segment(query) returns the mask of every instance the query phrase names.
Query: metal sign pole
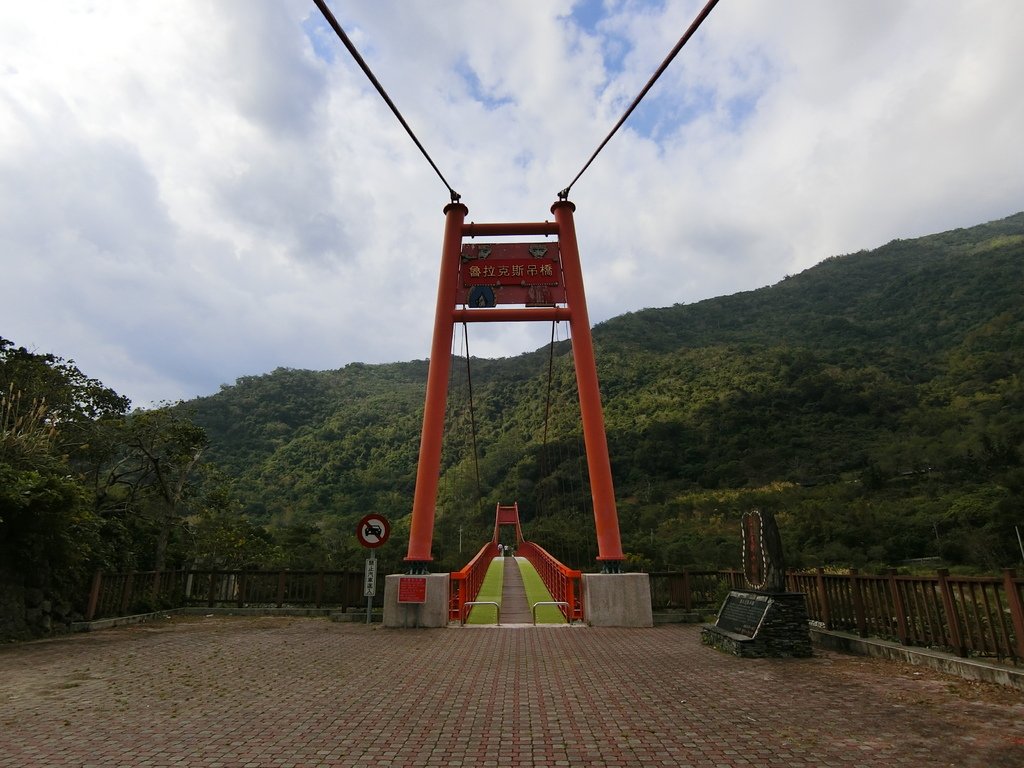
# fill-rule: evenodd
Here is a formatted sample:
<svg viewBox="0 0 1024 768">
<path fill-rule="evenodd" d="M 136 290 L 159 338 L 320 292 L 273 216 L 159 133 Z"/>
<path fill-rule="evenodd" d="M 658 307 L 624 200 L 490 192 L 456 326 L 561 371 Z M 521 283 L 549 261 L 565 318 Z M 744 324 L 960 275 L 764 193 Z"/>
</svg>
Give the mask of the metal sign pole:
<svg viewBox="0 0 1024 768">
<path fill-rule="evenodd" d="M 367 597 L 367 606 L 366 623 L 370 624 L 372 620 L 372 611 L 373 599 L 376 589 L 376 582 L 377 562 L 375 557 L 372 553 L 366 560 L 364 574 L 364 596 Z"/>
<path fill-rule="evenodd" d="M 361 519 L 356 528 L 356 536 L 361 545 L 371 550 L 365 562 L 364 579 L 364 595 L 367 599 L 367 624 L 371 624 L 373 599 L 376 592 L 377 560 L 372 550 L 382 545 L 388 540 L 390 533 L 390 524 L 384 516 L 377 514 L 368 514 Z"/>
</svg>

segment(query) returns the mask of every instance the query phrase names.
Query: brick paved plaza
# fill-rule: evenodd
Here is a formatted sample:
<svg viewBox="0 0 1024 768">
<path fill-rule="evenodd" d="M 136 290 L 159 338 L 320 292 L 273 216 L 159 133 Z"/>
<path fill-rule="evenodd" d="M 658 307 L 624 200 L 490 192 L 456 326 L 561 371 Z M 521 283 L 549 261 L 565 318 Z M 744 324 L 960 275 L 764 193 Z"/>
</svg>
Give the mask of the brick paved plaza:
<svg viewBox="0 0 1024 768">
<path fill-rule="evenodd" d="M 674 625 L 649 629 L 537 628 L 463 628 L 407 630 L 297 618 L 182 618 L 27 644 L 0 646 L 0 767 L 57 766 L 376 766 L 986 766 L 1024 767 L 1024 697 L 1016 690 L 965 681 L 923 668 L 825 652 L 805 660 L 746 660 L 727 656 L 701 646 L 696 626 Z"/>
</svg>

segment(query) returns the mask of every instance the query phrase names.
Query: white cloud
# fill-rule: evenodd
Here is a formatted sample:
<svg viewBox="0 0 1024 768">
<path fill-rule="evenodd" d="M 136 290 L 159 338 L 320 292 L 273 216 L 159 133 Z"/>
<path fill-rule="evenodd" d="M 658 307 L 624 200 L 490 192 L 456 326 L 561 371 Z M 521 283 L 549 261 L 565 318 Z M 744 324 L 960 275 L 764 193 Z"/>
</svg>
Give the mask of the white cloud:
<svg viewBox="0 0 1024 768">
<path fill-rule="evenodd" d="M 311 4 L 303 1 L 66 2 L 58 15 L 35 3 L 7 4 L 0 15 L 0 248 L 5 286 L 0 336 L 73 359 L 86 371 L 141 404 L 214 392 L 220 384 L 282 366 L 318 368 L 427 357 L 447 192 Z M 572 192 L 592 319 L 760 287 L 836 253 L 1009 215 L 1024 207 L 1024 104 L 1018 95 L 1024 8 L 1015 0 L 828 3 L 797 0 L 784 4 L 722 2 Z M 579 3 L 392 1 L 331 6 L 476 221 L 540 220 L 704 3 L 621 0 Z M 476 325 L 469 341 L 474 355 L 510 355 L 544 344 L 551 328 Z"/>
</svg>

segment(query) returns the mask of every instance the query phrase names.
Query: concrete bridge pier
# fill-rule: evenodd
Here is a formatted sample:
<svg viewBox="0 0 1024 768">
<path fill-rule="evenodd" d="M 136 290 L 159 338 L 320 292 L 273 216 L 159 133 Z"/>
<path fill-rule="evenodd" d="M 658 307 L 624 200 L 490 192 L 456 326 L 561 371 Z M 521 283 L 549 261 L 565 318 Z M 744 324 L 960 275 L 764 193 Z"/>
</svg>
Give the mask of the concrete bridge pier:
<svg viewBox="0 0 1024 768">
<path fill-rule="evenodd" d="M 597 627 L 653 627 L 653 619 L 649 577 L 646 573 L 592 574 L 582 574 L 584 617 L 589 625 Z"/>
<path fill-rule="evenodd" d="M 396 574 L 386 575 L 383 614 L 383 623 L 385 627 L 398 628 L 426 628 L 447 627 L 448 621 L 449 573 L 434 573 L 415 576 Z"/>
</svg>

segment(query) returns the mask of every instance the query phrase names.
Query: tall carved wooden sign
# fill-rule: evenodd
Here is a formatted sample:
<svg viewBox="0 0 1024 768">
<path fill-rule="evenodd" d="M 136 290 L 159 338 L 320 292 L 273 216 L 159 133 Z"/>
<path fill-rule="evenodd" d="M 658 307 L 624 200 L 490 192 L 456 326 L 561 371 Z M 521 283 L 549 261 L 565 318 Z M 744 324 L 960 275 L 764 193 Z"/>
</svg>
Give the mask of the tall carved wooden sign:
<svg viewBox="0 0 1024 768">
<path fill-rule="evenodd" d="M 767 592 L 785 592 L 785 568 L 781 538 L 774 516 L 770 511 L 752 510 L 742 516 L 743 560 L 744 576 L 749 588 Z"/>
<path fill-rule="evenodd" d="M 805 594 L 786 591 L 785 574 L 781 538 L 774 515 L 770 511 L 753 510 L 744 514 L 741 521 L 743 549 L 743 573 L 749 589 L 731 589 L 719 611 L 715 624 L 702 627 L 701 638 L 703 643 L 738 656 L 749 657 L 806 657 L 812 655 Z"/>
</svg>

